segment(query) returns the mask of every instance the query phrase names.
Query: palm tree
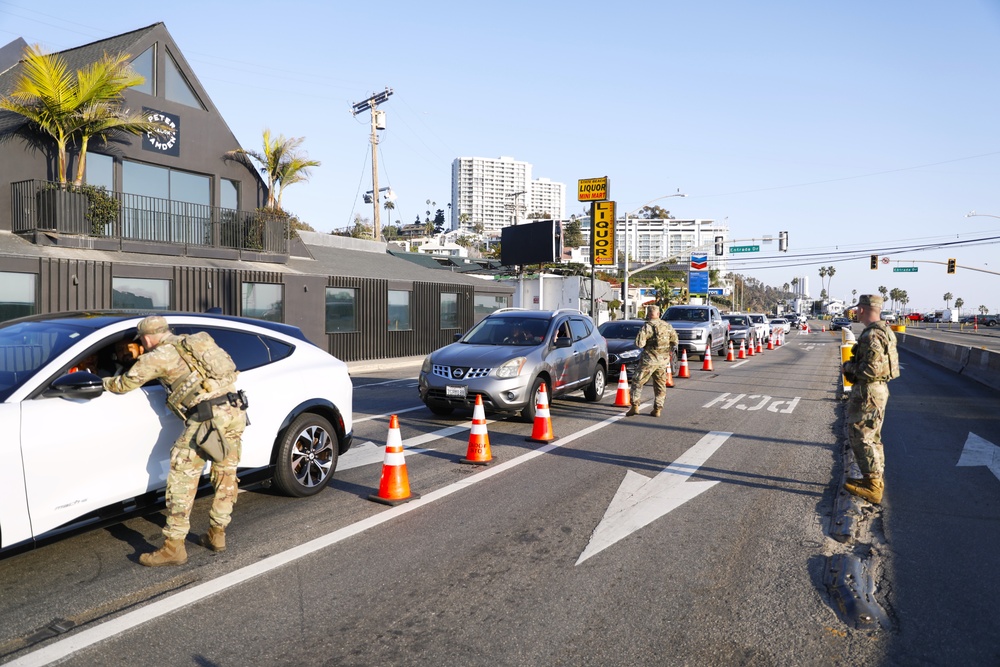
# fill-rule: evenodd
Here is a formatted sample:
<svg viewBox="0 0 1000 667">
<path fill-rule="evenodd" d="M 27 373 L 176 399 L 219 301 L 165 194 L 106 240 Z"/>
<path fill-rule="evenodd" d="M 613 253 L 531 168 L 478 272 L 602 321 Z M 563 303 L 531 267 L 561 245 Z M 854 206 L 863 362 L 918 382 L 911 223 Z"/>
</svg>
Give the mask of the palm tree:
<svg viewBox="0 0 1000 667">
<path fill-rule="evenodd" d="M 825 291 L 825 284 L 824 279 L 827 274 L 827 269 L 825 266 L 821 266 L 819 270 L 819 274 L 821 278 L 821 295 Z M 821 299 L 826 297 L 822 295 Z"/>
<path fill-rule="evenodd" d="M 985 315 L 988 313 L 988 308 L 984 305 L 980 305 L 978 308 L 980 314 Z"/>
<path fill-rule="evenodd" d="M 952 293 L 950 292 L 946 292 L 943 296 L 944 301 L 945 300 L 946 304 L 946 308 L 950 307 L 949 306 L 949 302 L 954 298 Z"/>
<path fill-rule="evenodd" d="M 273 139 L 269 129 L 265 128 L 262 135 L 263 143 L 261 152 L 240 148 L 227 152 L 224 158 L 241 163 L 249 169 L 258 169 L 267 182 L 268 189 L 267 209 L 280 209 L 281 196 L 285 186 L 309 180 L 309 169 L 322 165 L 319 161 L 308 160 L 300 149 L 305 137 L 288 138 L 280 134 Z"/>
<path fill-rule="evenodd" d="M 958 312 L 959 317 L 961 317 L 961 309 L 964 305 L 965 304 L 964 299 L 960 298 L 956 298 L 954 303 L 955 307 Z"/>
<path fill-rule="evenodd" d="M 79 141 L 80 151 L 74 184 L 81 185 L 85 171 L 85 159 L 89 139 L 96 136 L 103 137 L 116 130 L 136 134 L 167 131 L 167 127 L 161 123 L 149 121 L 140 114 L 122 108 L 124 90 L 145 81 L 130 65 L 131 54 L 105 55 L 99 60 L 74 73 L 59 54 L 43 54 L 38 45 L 25 48 L 21 75 L 15 80 L 11 94 L 0 99 L 0 108 L 19 114 L 29 120 L 39 131 L 55 140 L 58 183 L 67 184 L 68 147 L 72 141 Z"/>
<path fill-rule="evenodd" d="M 836 268 L 832 265 L 827 268 L 827 275 L 828 279 L 827 284 L 827 289 L 828 293 L 832 294 L 831 288 L 832 278 L 836 272 Z"/>
<path fill-rule="evenodd" d="M 883 286 L 879 286 L 878 289 L 884 300 L 887 298 L 888 294 L 889 291 L 887 287 Z"/>
</svg>

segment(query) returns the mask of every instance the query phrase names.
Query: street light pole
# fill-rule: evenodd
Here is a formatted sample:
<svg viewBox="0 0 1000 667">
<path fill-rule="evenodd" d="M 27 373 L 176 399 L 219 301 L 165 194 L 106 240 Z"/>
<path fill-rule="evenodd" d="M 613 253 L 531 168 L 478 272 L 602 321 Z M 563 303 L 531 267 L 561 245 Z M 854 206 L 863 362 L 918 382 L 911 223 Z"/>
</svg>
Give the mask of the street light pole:
<svg viewBox="0 0 1000 667">
<path fill-rule="evenodd" d="M 623 319 L 628 319 L 628 290 L 629 268 L 628 250 L 629 228 L 629 213 L 626 211 L 624 219 L 624 237 L 622 295 L 622 307 Z M 686 197 L 687 195 L 679 192 L 663 196 L 651 200 L 645 204 L 631 212 L 633 214 L 638 212 L 655 202 L 664 199 L 674 197 Z"/>
</svg>

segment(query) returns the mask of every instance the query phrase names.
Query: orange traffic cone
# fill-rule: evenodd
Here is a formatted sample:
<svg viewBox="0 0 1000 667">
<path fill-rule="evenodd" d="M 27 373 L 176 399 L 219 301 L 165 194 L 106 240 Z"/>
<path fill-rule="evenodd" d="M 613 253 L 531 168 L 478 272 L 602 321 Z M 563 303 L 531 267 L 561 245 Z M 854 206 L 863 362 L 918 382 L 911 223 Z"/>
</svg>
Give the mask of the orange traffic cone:
<svg viewBox="0 0 1000 667">
<path fill-rule="evenodd" d="M 758 339 L 756 351 L 758 354 L 762 354 L 763 350 L 763 343 Z"/>
<path fill-rule="evenodd" d="M 783 343 L 784 331 L 780 332 L 775 343 L 775 348 L 780 347 Z"/>
<path fill-rule="evenodd" d="M 774 342 L 777 336 L 776 334 L 772 332 L 772 335 L 769 337 L 767 346 L 766 350 L 774 350 L 775 348 Z"/>
<path fill-rule="evenodd" d="M 466 457 L 460 460 L 461 464 L 488 465 L 492 459 L 488 433 L 486 425 L 485 413 L 481 395 L 477 394 L 473 415 L 469 441 Z"/>
<path fill-rule="evenodd" d="M 618 384 L 616 397 L 614 406 L 619 407 L 631 407 L 630 391 L 627 379 L 626 368 L 622 363 Z"/>
<path fill-rule="evenodd" d="M 690 378 L 686 349 L 682 351 L 680 364 L 677 378 Z"/>
<path fill-rule="evenodd" d="M 710 345 L 706 350 L 706 351 L 703 355 L 703 364 L 702 371 L 713 371 L 712 358 L 712 351 Z"/>
<path fill-rule="evenodd" d="M 726 361 L 730 362 L 735 360 L 734 353 L 734 347 L 732 342 L 730 339 L 728 346 Z M 741 342 L 741 351 L 742 349 L 742 340 Z"/>
<path fill-rule="evenodd" d="M 378 494 L 369 495 L 369 499 L 381 503 L 394 506 L 420 496 L 411 492 L 409 485 L 397 415 L 391 415 L 384 460 Z"/>
<path fill-rule="evenodd" d="M 672 371 L 672 362 L 668 362 L 666 368 L 666 372 L 665 387 L 671 388 L 675 386 L 674 383 Z"/>
<path fill-rule="evenodd" d="M 547 443 L 555 439 L 552 428 L 549 407 L 545 385 L 542 382 L 538 395 L 532 434 L 530 437 L 526 438 L 527 441 Z"/>
<path fill-rule="evenodd" d="M 747 357 L 745 342 L 744 340 L 741 340 L 740 348 L 738 354 L 738 359 L 746 359 Z M 750 349 L 752 350 L 752 345 Z"/>
</svg>

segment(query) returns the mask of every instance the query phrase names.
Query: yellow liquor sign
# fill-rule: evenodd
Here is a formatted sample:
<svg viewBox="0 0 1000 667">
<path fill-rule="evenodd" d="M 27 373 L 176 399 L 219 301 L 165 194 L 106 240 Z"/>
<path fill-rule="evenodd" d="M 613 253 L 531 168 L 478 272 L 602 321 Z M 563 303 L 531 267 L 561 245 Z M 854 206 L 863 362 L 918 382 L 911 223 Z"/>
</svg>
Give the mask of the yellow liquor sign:
<svg viewBox="0 0 1000 667">
<path fill-rule="evenodd" d="M 592 223 L 591 253 L 594 266 L 615 265 L 615 201 L 601 201 L 592 203 L 593 218 Z"/>
<path fill-rule="evenodd" d="M 607 200 L 609 191 L 609 178 L 605 176 L 600 178 L 582 179 L 578 179 L 578 201 L 598 201 Z"/>
</svg>

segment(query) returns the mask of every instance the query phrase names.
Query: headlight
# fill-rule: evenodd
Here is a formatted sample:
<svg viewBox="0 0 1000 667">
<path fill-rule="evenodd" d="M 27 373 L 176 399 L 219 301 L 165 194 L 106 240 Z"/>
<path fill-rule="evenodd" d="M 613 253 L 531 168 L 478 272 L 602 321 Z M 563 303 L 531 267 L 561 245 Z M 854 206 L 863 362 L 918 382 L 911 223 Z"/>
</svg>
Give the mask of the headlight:
<svg viewBox="0 0 1000 667">
<path fill-rule="evenodd" d="M 517 357 L 506 362 L 499 366 L 496 371 L 496 376 L 499 378 L 510 378 L 518 376 L 523 366 L 526 361 L 526 357 Z"/>
<path fill-rule="evenodd" d="M 636 358 L 640 356 L 642 351 L 639 349 L 634 349 L 623 352 L 618 355 L 619 359 L 627 359 Z"/>
<path fill-rule="evenodd" d="M 700 338 L 704 336 L 705 330 L 701 329 L 693 329 L 692 328 L 691 333 L 692 338 Z"/>
<path fill-rule="evenodd" d="M 428 355 L 423 362 L 421 368 L 421 373 L 430 373 L 432 368 L 431 355 Z"/>
</svg>

